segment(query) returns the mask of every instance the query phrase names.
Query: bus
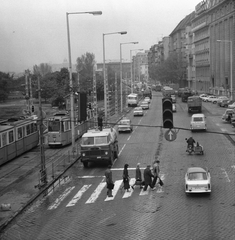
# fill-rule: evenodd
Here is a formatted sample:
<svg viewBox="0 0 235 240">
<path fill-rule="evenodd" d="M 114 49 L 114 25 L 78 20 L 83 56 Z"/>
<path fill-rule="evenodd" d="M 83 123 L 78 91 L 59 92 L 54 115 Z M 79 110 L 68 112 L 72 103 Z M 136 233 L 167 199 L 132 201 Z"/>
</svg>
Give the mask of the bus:
<svg viewBox="0 0 235 240">
<path fill-rule="evenodd" d="M 132 93 L 128 95 L 127 98 L 127 103 L 128 107 L 136 107 L 137 106 L 139 101 L 138 96 L 138 94 L 136 93 Z"/>
</svg>

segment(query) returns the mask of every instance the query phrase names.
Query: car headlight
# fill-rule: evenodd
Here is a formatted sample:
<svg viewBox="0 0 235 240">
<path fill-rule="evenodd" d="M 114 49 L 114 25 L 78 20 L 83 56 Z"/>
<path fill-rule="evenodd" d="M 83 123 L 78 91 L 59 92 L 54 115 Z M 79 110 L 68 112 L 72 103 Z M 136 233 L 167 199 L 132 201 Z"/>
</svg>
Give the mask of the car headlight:
<svg viewBox="0 0 235 240">
<path fill-rule="evenodd" d="M 85 155 L 85 153 L 82 153 L 83 158 Z"/>
<path fill-rule="evenodd" d="M 108 155 L 108 152 L 106 150 L 105 155 Z"/>
</svg>

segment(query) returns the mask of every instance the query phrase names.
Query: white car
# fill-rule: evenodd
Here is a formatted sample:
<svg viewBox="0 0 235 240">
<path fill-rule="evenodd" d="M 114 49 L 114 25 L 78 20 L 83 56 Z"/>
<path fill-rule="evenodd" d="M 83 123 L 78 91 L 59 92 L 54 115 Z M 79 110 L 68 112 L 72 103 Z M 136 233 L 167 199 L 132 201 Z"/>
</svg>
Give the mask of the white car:
<svg viewBox="0 0 235 240">
<path fill-rule="evenodd" d="M 152 100 L 148 97 L 146 97 L 145 96 L 144 101 L 150 103 L 151 101 Z"/>
<path fill-rule="evenodd" d="M 172 103 L 176 103 L 176 96 L 175 95 L 171 95 Z"/>
<path fill-rule="evenodd" d="M 205 130 L 206 132 L 207 128 L 206 123 L 206 118 L 204 114 L 193 114 L 191 118 L 190 127 L 191 131 L 198 130 Z"/>
<path fill-rule="evenodd" d="M 229 105 L 228 106 L 229 109 L 234 109 L 235 107 L 235 102 Z"/>
<path fill-rule="evenodd" d="M 199 167 L 191 167 L 187 169 L 187 171 L 185 175 L 185 192 L 186 194 L 191 193 L 211 193 L 211 179 L 210 172 L 206 169 Z"/>
<path fill-rule="evenodd" d="M 140 104 L 140 108 L 141 106 L 143 110 L 148 109 L 149 109 L 149 103 L 145 101 L 144 101 Z"/>
<path fill-rule="evenodd" d="M 210 97 L 206 98 L 206 101 L 209 102 L 214 102 L 212 101 L 218 98 L 215 96 L 208 96 Z"/>
<path fill-rule="evenodd" d="M 172 111 L 175 112 L 176 112 L 176 104 L 173 103 L 172 106 Z"/>
<path fill-rule="evenodd" d="M 206 100 L 209 96 L 209 95 L 204 94 L 199 96 L 202 100 L 203 101 L 205 102 Z"/>
<path fill-rule="evenodd" d="M 205 94 L 200 94 L 199 96 L 202 100 L 203 97 L 207 97 L 209 95 Z"/>
<path fill-rule="evenodd" d="M 118 126 L 118 130 L 119 134 L 121 132 L 132 132 L 133 128 L 131 122 L 131 120 L 125 117 L 119 121 Z"/>
<path fill-rule="evenodd" d="M 144 115 L 144 111 L 143 111 L 142 107 L 136 107 L 135 109 L 134 107 L 133 116 L 143 116 Z"/>
</svg>

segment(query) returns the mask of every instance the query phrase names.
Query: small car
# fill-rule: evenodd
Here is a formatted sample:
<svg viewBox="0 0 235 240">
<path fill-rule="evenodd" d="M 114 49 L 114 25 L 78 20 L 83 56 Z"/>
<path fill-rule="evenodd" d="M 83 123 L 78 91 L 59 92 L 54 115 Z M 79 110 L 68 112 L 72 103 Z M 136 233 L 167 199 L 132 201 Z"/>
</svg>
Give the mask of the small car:
<svg viewBox="0 0 235 240">
<path fill-rule="evenodd" d="M 150 105 L 151 99 L 149 97 L 146 97 L 145 96 L 144 101 L 149 103 Z"/>
<path fill-rule="evenodd" d="M 223 100 L 229 100 L 227 96 L 221 96 L 217 97 L 217 98 L 212 100 L 212 103 L 216 104 L 216 102 L 219 106 L 219 103 Z"/>
<path fill-rule="evenodd" d="M 172 111 L 175 112 L 176 112 L 176 104 L 173 103 L 172 106 Z"/>
<path fill-rule="evenodd" d="M 132 123 L 131 125 L 131 120 L 125 117 L 121 119 L 118 124 L 118 131 L 119 133 L 124 132 L 132 132 L 133 130 Z"/>
<path fill-rule="evenodd" d="M 221 102 L 221 106 L 227 108 L 229 107 L 227 106 L 234 103 L 234 100 L 227 100 L 229 101 Z"/>
<path fill-rule="evenodd" d="M 198 130 L 202 130 L 206 131 L 207 130 L 206 119 L 205 115 L 203 114 L 193 114 L 191 118 L 190 127 L 191 131 Z"/>
<path fill-rule="evenodd" d="M 144 115 L 144 111 L 143 111 L 142 107 L 135 107 L 133 112 L 133 116 L 143 116 Z"/>
<path fill-rule="evenodd" d="M 143 101 L 142 103 L 141 101 L 140 108 L 141 106 L 143 110 L 148 109 L 149 109 L 149 103 L 145 101 Z"/>
<path fill-rule="evenodd" d="M 175 95 L 171 95 L 172 103 L 176 103 L 176 96 Z"/>
<path fill-rule="evenodd" d="M 234 109 L 235 107 L 235 102 L 233 102 L 233 103 L 228 105 L 229 110 L 230 109 Z"/>
<path fill-rule="evenodd" d="M 206 98 L 206 102 L 213 102 L 213 100 L 217 99 L 217 97 L 212 95 L 213 96 L 208 96 L 210 97 Z"/>
<path fill-rule="evenodd" d="M 230 123 L 232 118 L 235 116 L 235 112 L 234 109 L 226 109 L 223 115 L 222 116 L 222 120 L 226 121 Z"/>
<path fill-rule="evenodd" d="M 185 192 L 186 194 L 193 193 L 211 193 L 211 176 L 209 170 L 205 169 L 201 167 L 192 167 L 188 168 L 186 173 L 185 176 Z"/>
</svg>

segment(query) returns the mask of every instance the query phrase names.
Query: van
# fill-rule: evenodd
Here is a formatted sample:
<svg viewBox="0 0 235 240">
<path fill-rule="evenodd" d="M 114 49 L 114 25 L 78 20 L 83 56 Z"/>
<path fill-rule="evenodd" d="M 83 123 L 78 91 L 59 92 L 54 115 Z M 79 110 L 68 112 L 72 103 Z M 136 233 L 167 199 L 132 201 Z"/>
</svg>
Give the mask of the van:
<svg viewBox="0 0 235 240">
<path fill-rule="evenodd" d="M 202 130 L 206 131 L 207 129 L 206 122 L 206 118 L 204 114 L 193 114 L 191 118 L 190 127 L 191 131 L 198 130 Z"/>
</svg>

